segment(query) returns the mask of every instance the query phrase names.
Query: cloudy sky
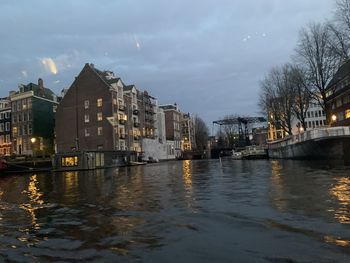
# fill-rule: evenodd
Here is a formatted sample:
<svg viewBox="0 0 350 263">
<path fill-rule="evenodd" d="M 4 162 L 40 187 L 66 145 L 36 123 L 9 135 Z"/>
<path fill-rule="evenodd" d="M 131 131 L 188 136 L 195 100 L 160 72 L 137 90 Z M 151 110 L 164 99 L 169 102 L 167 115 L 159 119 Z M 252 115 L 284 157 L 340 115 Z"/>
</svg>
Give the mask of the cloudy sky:
<svg viewBox="0 0 350 263">
<path fill-rule="evenodd" d="M 197 114 L 206 120 L 208 124 L 229 114 L 258 115 L 257 96 L 259 89 L 259 82 L 270 68 L 289 61 L 295 47 L 300 28 L 313 21 L 323 21 L 331 18 L 335 0 L 175 0 L 171 1 L 157 0 L 75 0 L 67 1 L 41 0 L 0 0 L 0 96 L 7 96 L 9 90 L 17 89 L 19 83 L 37 82 L 38 77 L 44 78 L 45 86 L 59 94 L 63 87 L 68 87 L 87 61 L 102 70 L 112 70 L 127 84 L 135 84 L 140 90 L 146 90 L 158 99 L 161 104 L 177 102 L 182 111 Z"/>
</svg>

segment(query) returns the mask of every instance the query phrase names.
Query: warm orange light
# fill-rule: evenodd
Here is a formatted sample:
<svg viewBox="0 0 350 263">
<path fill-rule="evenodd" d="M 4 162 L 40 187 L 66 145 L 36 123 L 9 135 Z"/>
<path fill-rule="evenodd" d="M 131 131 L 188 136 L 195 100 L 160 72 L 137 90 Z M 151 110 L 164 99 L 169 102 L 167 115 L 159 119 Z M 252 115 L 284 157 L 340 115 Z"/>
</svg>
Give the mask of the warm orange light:
<svg viewBox="0 0 350 263">
<path fill-rule="evenodd" d="M 337 119 L 336 115 L 333 114 L 331 117 L 332 121 L 336 121 Z"/>
</svg>

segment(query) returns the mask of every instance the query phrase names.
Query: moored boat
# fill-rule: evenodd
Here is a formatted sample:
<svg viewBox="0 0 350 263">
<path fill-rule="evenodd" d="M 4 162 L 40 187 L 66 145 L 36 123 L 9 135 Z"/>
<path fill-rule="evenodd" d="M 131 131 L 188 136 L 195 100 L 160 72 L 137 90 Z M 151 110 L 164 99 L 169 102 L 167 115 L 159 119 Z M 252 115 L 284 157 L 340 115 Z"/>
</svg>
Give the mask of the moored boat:
<svg viewBox="0 0 350 263">
<path fill-rule="evenodd" d="M 232 153 L 231 157 L 233 158 L 231 159 L 237 160 L 241 160 L 242 158 L 242 152 L 237 152 L 233 150 Z"/>
<path fill-rule="evenodd" d="M 267 159 L 268 157 L 267 151 L 261 146 L 246 146 L 244 150 L 242 152 L 242 159 Z"/>
</svg>

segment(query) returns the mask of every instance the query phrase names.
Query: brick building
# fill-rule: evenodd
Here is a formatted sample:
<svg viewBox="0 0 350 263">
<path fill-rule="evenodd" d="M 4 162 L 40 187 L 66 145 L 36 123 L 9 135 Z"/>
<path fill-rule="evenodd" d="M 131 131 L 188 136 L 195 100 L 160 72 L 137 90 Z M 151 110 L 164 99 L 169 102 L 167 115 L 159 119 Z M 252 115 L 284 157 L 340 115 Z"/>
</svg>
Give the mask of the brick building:
<svg viewBox="0 0 350 263">
<path fill-rule="evenodd" d="M 86 64 L 65 94 L 57 110 L 56 119 L 56 134 L 57 152 L 68 152 L 74 150 L 133 151 L 142 152 L 142 137 L 147 136 L 151 136 L 154 132 L 154 127 L 150 119 L 151 113 L 150 97 L 146 92 L 142 92 L 137 89 L 135 85 L 125 85 L 122 80 L 110 71 L 102 71 L 95 68 L 93 64 Z"/>
<path fill-rule="evenodd" d="M 182 147 L 183 149 L 182 142 L 182 114 L 179 109 L 176 103 L 174 104 L 160 105 L 159 107 L 164 110 L 165 118 L 166 139 L 169 141 L 173 141 L 174 145 L 175 157 L 178 158 L 182 157 Z"/>
<path fill-rule="evenodd" d="M 330 119 L 330 124 L 333 126 L 350 126 L 350 60 L 341 66 L 336 73 L 328 85 L 326 91 L 326 99 L 328 115 Z"/>
<path fill-rule="evenodd" d="M 11 111 L 10 100 L 7 98 L 0 98 L 0 156 L 5 155 L 10 155 L 11 153 Z"/>
</svg>

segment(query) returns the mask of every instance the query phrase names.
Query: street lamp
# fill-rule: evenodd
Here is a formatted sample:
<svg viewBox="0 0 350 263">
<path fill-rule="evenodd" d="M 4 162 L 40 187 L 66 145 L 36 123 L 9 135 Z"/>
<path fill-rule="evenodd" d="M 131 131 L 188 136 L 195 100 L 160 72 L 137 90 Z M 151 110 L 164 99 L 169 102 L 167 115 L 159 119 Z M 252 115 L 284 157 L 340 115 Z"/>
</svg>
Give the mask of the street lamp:
<svg viewBox="0 0 350 263">
<path fill-rule="evenodd" d="M 331 117 L 331 118 L 334 123 L 337 119 L 337 117 L 334 113 Z"/>
<path fill-rule="evenodd" d="M 30 140 L 32 144 L 32 154 L 34 161 L 34 167 L 35 165 L 35 148 L 36 138 L 34 137 L 33 136 Z"/>
</svg>

